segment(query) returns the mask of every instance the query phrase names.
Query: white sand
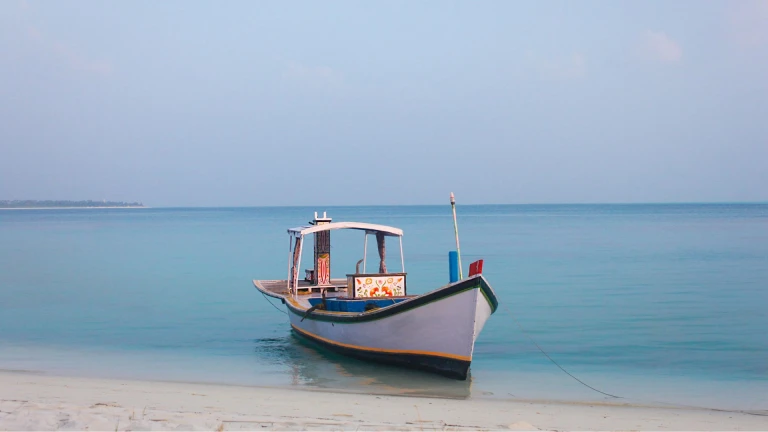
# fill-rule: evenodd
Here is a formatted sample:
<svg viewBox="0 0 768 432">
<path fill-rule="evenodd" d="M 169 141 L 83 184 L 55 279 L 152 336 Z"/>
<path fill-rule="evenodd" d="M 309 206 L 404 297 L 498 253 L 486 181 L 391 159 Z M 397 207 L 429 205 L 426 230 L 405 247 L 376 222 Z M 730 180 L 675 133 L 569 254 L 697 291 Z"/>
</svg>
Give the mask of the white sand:
<svg viewBox="0 0 768 432">
<path fill-rule="evenodd" d="M 0 372 L 0 430 L 206 430 L 390 430 L 662 430 L 768 430 L 768 417 L 706 410 L 613 405 L 528 402 L 501 400 L 461 400 L 335 393 L 277 388 L 247 387 L 184 383 L 148 382 L 48 376 L 28 373 Z"/>
</svg>

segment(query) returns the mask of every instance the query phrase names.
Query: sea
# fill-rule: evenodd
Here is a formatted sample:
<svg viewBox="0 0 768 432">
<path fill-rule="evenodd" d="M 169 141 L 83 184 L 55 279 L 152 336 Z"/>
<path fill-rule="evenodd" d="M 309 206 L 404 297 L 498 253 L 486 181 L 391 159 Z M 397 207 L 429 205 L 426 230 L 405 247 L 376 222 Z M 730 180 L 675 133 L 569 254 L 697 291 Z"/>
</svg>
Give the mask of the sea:
<svg viewBox="0 0 768 432">
<path fill-rule="evenodd" d="M 455 398 L 496 398 L 525 401 L 661 404 L 757 411 L 768 411 L 768 204 L 619 204 L 611 205 L 458 205 L 457 210 L 464 273 L 471 261 L 484 258 L 484 274 L 498 295 L 500 305 L 477 340 L 469 380 L 458 381 L 423 372 L 364 362 L 329 353 L 292 335 L 283 306 L 254 289 L 251 279 L 284 279 L 288 270 L 288 228 L 307 224 L 316 212 L 325 212 L 336 221 L 359 221 L 396 226 L 404 230 L 403 247 L 409 294 L 426 293 L 449 282 L 448 252 L 456 249 L 451 206 L 284 207 L 0 210 L 0 370 L 20 373 L 223 384 Z M 332 232 L 332 277 L 344 277 L 363 256 L 363 234 L 356 231 Z M 388 245 L 388 269 L 400 271 L 399 247 Z M 302 262 L 311 263 L 309 247 Z"/>
</svg>

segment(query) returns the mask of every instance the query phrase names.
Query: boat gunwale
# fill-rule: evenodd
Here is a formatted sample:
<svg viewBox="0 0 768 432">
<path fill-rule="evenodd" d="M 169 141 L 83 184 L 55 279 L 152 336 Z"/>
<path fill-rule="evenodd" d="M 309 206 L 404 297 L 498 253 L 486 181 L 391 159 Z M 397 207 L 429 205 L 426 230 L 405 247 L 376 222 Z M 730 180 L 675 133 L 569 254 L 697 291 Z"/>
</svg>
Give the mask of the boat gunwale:
<svg viewBox="0 0 768 432">
<path fill-rule="evenodd" d="M 306 313 L 309 308 L 301 306 L 296 300 L 291 297 L 270 292 L 266 292 L 270 296 L 280 299 L 287 307 L 290 312 L 305 319 L 338 323 L 355 323 L 373 321 L 385 318 L 417 308 L 472 289 L 479 288 L 491 308 L 491 313 L 495 312 L 498 306 L 497 297 L 485 278 L 481 275 L 477 275 L 442 287 L 424 294 L 416 296 L 389 306 L 361 313 L 351 312 L 327 312 L 319 310 L 315 310 L 307 316 Z M 266 291 L 254 279 L 254 285 L 262 292 Z"/>
<path fill-rule="evenodd" d="M 271 281 L 281 281 L 279 280 L 257 280 L 255 279 L 252 281 L 257 290 L 270 297 L 282 300 L 284 300 L 285 296 L 269 290 L 264 287 L 260 282 Z"/>
</svg>

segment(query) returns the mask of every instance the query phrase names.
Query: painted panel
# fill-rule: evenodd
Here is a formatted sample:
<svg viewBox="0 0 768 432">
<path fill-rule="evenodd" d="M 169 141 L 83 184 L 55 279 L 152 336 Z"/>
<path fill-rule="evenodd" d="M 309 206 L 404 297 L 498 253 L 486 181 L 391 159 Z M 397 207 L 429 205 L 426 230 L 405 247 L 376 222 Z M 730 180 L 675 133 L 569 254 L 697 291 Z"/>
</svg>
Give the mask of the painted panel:
<svg viewBox="0 0 768 432">
<path fill-rule="evenodd" d="M 354 278 L 354 287 L 355 291 L 354 298 L 363 297 L 380 297 L 405 296 L 405 276 L 401 275 L 393 276 L 383 275 L 381 276 L 360 276 Z"/>
<path fill-rule="evenodd" d="M 317 263 L 317 285 L 330 285 L 330 254 L 326 253 L 318 254 Z"/>
<path fill-rule="evenodd" d="M 317 285 L 330 285 L 330 252 L 330 231 L 322 231 L 314 234 L 315 243 L 314 254 L 314 268 L 317 270 L 314 276 L 313 283 Z M 317 225 L 322 225 L 328 223 L 320 220 L 316 220 Z"/>
</svg>

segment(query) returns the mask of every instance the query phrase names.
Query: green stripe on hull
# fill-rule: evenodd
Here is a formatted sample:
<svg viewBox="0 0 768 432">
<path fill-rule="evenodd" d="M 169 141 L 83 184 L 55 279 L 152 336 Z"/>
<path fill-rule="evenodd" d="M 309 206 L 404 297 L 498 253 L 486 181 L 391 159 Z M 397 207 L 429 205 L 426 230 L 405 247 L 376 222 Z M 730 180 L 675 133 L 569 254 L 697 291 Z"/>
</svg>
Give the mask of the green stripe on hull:
<svg viewBox="0 0 768 432">
<path fill-rule="evenodd" d="M 380 310 L 354 315 L 346 315 L 315 312 L 303 319 L 339 323 L 355 323 L 373 321 L 385 318 L 417 308 L 470 290 L 479 288 L 491 308 L 491 313 L 495 312 L 498 306 L 498 302 L 494 293 L 483 277 L 479 276 L 453 284 L 441 289 Z M 298 308 L 286 301 L 289 311 L 303 318 L 307 309 Z"/>
</svg>

